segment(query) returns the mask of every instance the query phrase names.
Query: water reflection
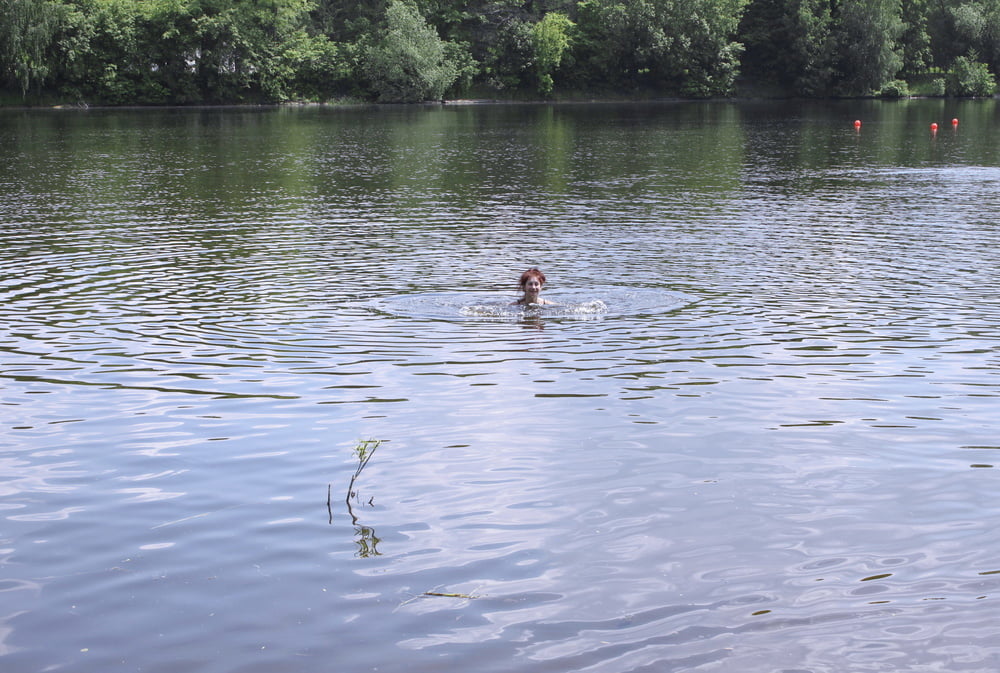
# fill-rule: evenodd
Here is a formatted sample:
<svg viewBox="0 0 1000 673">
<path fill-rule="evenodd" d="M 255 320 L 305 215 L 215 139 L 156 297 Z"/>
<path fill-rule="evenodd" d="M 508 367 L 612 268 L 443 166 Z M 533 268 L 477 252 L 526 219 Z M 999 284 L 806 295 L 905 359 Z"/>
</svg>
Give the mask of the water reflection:
<svg viewBox="0 0 1000 673">
<path fill-rule="evenodd" d="M 378 544 L 382 541 L 376 535 L 374 528 L 368 526 L 356 525 L 355 530 L 356 535 L 355 542 L 357 549 L 355 556 L 359 558 L 368 558 L 382 555 L 378 548 Z"/>
</svg>

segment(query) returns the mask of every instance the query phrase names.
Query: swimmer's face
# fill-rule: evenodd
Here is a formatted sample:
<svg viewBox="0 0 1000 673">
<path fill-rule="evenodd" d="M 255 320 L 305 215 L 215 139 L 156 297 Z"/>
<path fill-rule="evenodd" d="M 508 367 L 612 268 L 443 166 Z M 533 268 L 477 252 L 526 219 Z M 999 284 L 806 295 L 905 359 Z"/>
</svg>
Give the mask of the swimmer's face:
<svg viewBox="0 0 1000 673">
<path fill-rule="evenodd" d="M 542 290 L 542 284 L 537 277 L 531 276 L 523 283 L 523 289 L 526 294 L 532 295 L 536 295 Z"/>
</svg>

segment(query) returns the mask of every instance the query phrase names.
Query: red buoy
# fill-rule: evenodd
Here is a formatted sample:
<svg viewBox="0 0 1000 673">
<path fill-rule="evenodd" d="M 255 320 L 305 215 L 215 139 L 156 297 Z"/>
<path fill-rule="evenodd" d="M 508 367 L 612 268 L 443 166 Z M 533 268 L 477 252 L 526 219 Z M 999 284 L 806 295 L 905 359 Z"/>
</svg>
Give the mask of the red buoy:
<svg viewBox="0 0 1000 673">
<path fill-rule="evenodd" d="M 938 129 L 938 125 L 935 121 L 935 123 L 931 123 L 930 127 L 931 131 L 937 131 Z"/>
<path fill-rule="evenodd" d="M 855 119 L 854 124 L 855 129 L 859 129 L 861 127 L 862 123 L 860 120 L 856 120 Z"/>
<path fill-rule="evenodd" d="M 951 122 L 953 126 L 958 126 L 959 122 L 958 118 L 953 118 Z"/>
</svg>

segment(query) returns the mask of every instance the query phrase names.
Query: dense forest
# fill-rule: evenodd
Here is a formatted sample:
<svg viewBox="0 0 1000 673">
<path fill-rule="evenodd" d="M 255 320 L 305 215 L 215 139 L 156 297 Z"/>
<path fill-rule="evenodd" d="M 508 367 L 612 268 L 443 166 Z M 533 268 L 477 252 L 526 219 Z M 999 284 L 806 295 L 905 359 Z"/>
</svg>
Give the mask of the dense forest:
<svg viewBox="0 0 1000 673">
<path fill-rule="evenodd" d="M 4 103 L 147 104 L 257 103 L 295 101 L 350 101 L 411 102 L 469 97 L 518 99 L 639 96 L 717 97 L 750 91 L 757 95 L 826 97 L 830 96 L 993 95 L 1000 66 L 1000 0 L 0 0 L 0 98 Z"/>
</svg>

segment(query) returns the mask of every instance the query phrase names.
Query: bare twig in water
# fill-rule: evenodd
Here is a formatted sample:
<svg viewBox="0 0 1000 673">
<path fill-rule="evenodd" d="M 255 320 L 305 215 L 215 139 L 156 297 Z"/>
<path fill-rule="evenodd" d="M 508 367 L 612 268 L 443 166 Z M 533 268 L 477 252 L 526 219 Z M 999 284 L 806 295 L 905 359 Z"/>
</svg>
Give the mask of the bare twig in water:
<svg viewBox="0 0 1000 673">
<path fill-rule="evenodd" d="M 403 607 L 422 598 L 429 597 L 437 597 L 456 598 L 470 600 L 478 599 L 484 596 L 476 593 L 480 587 L 475 588 L 469 593 L 450 593 L 438 591 L 440 587 L 436 587 L 433 590 L 425 591 L 419 594 L 415 595 L 399 604 L 396 609 Z"/>
<path fill-rule="evenodd" d="M 377 537 L 374 528 L 360 524 L 357 516 L 354 511 L 352 501 L 356 501 L 362 507 L 364 503 L 355 489 L 356 482 L 378 448 L 381 444 L 381 440 L 366 440 L 358 443 L 353 450 L 358 462 L 356 469 L 351 477 L 345 498 L 345 502 L 355 530 L 358 549 L 356 556 L 363 557 L 379 556 L 378 543 L 382 541 Z M 333 521 L 332 498 L 332 484 L 328 483 L 327 500 L 328 520 L 331 525 Z M 374 506 L 374 496 L 367 500 L 369 506 Z"/>
<path fill-rule="evenodd" d="M 373 456 L 378 447 L 381 445 L 381 440 L 364 440 L 357 445 L 354 450 L 356 456 L 358 460 L 358 464 L 356 469 L 350 480 L 349 486 L 345 500 L 354 525 L 358 522 L 357 518 L 353 511 L 351 499 L 357 495 L 354 489 L 355 483 L 358 478 Z M 373 504 L 373 496 L 369 501 L 369 505 Z"/>
</svg>

